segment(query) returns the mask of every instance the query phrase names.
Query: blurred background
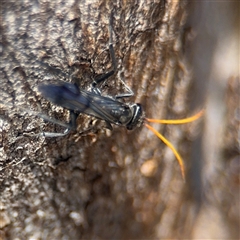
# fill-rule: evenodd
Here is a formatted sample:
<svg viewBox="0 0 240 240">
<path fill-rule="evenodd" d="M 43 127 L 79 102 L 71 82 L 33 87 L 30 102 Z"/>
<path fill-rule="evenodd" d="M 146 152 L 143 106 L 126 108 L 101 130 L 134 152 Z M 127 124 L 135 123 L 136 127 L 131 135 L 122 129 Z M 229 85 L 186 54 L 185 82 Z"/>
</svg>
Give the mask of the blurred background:
<svg viewBox="0 0 240 240">
<path fill-rule="evenodd" d="M 205 1 L 191 1 L 190 13 L 188 21 L 193 40 L 189 49 L 187 50 L 191 60 L 193 68 L 195 84 L 197 91 L 194 99 L 200 99 L 201 102 L 203 97 L 206 105 L 206 109 L 203 132 L 201 143 L 195 142 L 194 146 L 193 167 L 192 171 L 194 191 L 197 199 L 200 199 L 201 205 L 194 227 L 193 234 L 193 238 L 212 239 L 218 239 L 239 238 L 239 218 L 240 214 L 239 203 L 239 174 L 240 166 L 239 145 L 240 135 L 239 128 L 240 112 L 239 85 L 240 81 L 239 76 L 239 37 L 240 25 L 239 13 L 240 7 L 239 3 L 226 1 L 221 2 Z M 197 168 L 201 168 L 201 175 L 195 174 Z M 199 161 L 199 156 L 203 160 Z M 202 189 L 197 192 L 196 189 Z"/>
</svg>

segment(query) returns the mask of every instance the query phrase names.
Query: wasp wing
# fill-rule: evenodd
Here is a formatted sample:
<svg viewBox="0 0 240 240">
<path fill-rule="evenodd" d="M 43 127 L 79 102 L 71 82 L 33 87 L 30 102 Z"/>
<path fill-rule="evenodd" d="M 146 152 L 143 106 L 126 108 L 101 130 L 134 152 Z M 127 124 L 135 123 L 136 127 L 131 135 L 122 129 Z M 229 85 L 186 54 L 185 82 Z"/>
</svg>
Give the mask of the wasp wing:
<svg viewBox="0 0 240 240">
<path fill-rule="evenodd" d="M 86 90 L 81 90 L 74 84 L 69 83 L 65 83 L 61 85 L 40 85 L 38 89 L 42 93 L 43 97 L 44 97 L 53 103 L 62 107 L 79 112 L 85 113 L 114 124 L 126 124 L 130 121 L 132 117 L 132 113 L 130 107 L 123 103 L 109 97 L 105 97 L 92 92 L 84 91 Z"/>
</svg>

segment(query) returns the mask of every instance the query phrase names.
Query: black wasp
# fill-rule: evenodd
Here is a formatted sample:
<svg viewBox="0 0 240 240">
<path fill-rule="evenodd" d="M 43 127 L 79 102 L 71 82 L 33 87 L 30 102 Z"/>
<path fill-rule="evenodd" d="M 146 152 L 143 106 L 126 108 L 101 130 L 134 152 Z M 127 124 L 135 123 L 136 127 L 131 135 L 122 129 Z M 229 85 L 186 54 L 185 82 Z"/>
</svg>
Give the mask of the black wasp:
<svg viewBox="0 0 240 240">
<path fill-rule="evenodd" d="M 136 103 L 130 104 L 124 103 L 116 99 L 119 99 L 125 97 L 132 96 L 133 92 L 129 89 L 129 94 L 122 95 L 114 97 L 104 96 L 101 95 L 101 91 L 95 86 L 105 80 L 114 74 L 116 70 L 116 62 L 112 39 L 112 23 L 110 19 L 109 30 L 109 49 L 112 62 L 112 70 L 101 76 L 92 83 L 91 91 L 87 91 L 79 88 L 76 84 L 69 83 L 40 85 L 38 88 L 44 98 L 55 104 L 67 109 L 70 110 L 71 115 L 71 120 L 69 124 L 69 128 L 62 134 L 47 133 L 45 136 L 50 137 L 64 136 L 73 128 L 76 126 L 76 114 L 83 113 L 93 116 L 106 122 L 108 128 L 112 129 L 111 124 L 114 124 L 125 127 L 129 130 L 131 130 L 144 124 L 149 129 L 163 141 L 168 146 L 172 149 L 180 165 L 183 178 L 185 177 L 182 158 L 172 144 L 155 129 L 145 122 L 151 122 L 169 124 L 182 124 L 194 121 L 204 114 L 202 110 L 197 114 L 189 118 L 174 120 L 167 120 L 151 119 L 145 118 L 141 104 Z"/>
</svg>

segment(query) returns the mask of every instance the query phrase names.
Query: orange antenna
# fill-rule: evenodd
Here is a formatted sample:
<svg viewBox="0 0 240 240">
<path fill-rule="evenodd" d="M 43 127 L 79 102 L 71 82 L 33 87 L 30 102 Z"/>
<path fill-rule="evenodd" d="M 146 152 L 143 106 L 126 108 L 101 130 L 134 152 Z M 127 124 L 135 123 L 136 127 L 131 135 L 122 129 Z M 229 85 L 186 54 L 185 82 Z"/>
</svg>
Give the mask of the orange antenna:
<svg viewBox="0 0 240 240">
<path fill-rule="evenodd" d="M 204 114 L 204 110 L 202 110 L 200 111 L 196 114 L 191 117 L 182 119 L 167 120 L 155 119 L 151 119 L 147 118 L 145 119 L 149 122 L 157 123 L 166 124 L 183 124 L 192 122 L 198 119 Z"/>
<path fill-rule="evenodd" d="M 172 150 L 174 154 L 177 159 L 180 166 L 182 176 L 185 182 L 185 172 L 184 163 L 182 158 L 178 152 L 169 140 L 168 140 L 161 134 L 155 129 L 151 126 L 149 124 L 145 123 L 145 126 L 150 130 L 161 140 Z M 146 121 L 155 123 L 168 124 L 184 124 L 192 122 L 198 119 L 204 114 L 204 110 L 201 110 L 196 114 L 191 117 L 182 119 L 169 120 L 153 119 L 146 118 Z"/>
</svg>

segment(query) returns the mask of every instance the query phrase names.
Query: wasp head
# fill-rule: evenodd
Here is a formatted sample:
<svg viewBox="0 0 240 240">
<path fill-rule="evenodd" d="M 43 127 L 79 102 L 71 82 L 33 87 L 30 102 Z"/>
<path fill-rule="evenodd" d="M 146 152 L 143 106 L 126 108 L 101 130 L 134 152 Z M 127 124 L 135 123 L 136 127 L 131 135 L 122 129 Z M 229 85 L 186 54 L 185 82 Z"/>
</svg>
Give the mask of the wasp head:
<svg viewBox="0 0 240 240">
<path fill-rule="evenodd" d="M 135 129 L 133 128 L 140 127 L 142 125 L 144 118 L 144 112 L 143 112 L 141 104 L 134 104 L 130 106 L 130 108 L 132 112 L 132 117 L 131 119 L 126 126 L 127 129 L 130 130 Z"/>
</svg>

